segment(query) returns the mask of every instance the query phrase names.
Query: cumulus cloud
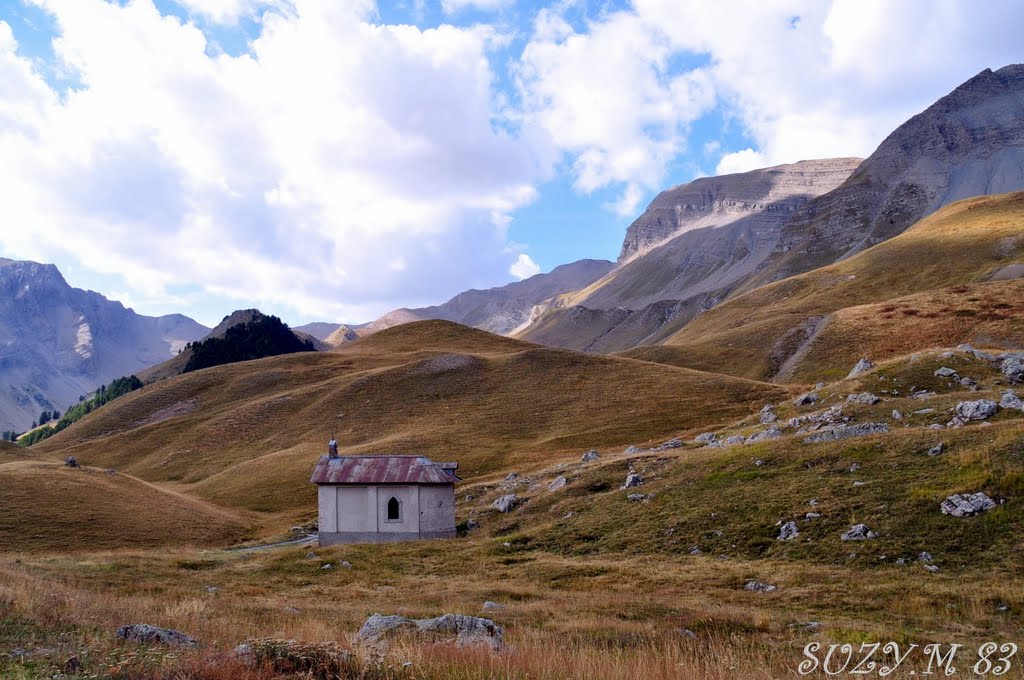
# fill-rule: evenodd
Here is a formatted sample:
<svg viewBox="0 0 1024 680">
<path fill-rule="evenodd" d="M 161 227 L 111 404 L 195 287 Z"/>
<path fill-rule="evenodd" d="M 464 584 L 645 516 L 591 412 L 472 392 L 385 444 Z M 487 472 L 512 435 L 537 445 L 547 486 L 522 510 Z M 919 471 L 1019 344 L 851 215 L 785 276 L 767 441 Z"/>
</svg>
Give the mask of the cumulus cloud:
<svg viewBox="0 0 1024 680">
<path fill-rule="evenodd" d="M 716 175 L 721 175 L 746 172 L 752 170 L 765 167 L 769 164 L 763 154 L 750 148 L 743 150 L 726 154 L 721 158 L 716 168 Z"/>
<path fill-rule="evenodd" d="M 532 38 L 523 51 L 517 70 L 517 84 L 524 103 L 524 118 L 547 133 L 553 145 L 570 155 L 575 189 L 587 193 L 606 187 L 620 188 L 622 196 L 610 206 L 622 214 L 631 214 L 645 192 L 659 187 L 669 163 L 686 148 L 687 126 L 714 105 L 714 87 L 702 68 L 673 74 L 670 64 L 672 46 L 662 32 L 631 11 L 618 11 L 589 24 L 586 32 L 577 32 L 556 10 L 541 9 L 534 20 Z"/>
<path fill-rule="evenodd" d="M 199 282 L 211 294 L 290 308 L 301 314 L 330 318 L 364 318 L 401 304 L 430 303 L 466 287 L 500 283 L 512 257 L 505 237 L 510 214 L 536 198 L 535 180 L 544 173 L 528 143 L 495 125 L 488 49 L 495 32 L 485 27 L 423 29 L 375 24 L 373 5 L 297 1 L 289 12 L 267 11 L 251 54 L 209 56 L 203 31 L 159 12 L 150 2 L 110 3 L 100 0 L 37 0 L 57 21 L 56 55 L 83 85 L 60 98 L 18 53 L 7 25 L 0 28 L 0 183 L 7 191 L 4 220 L 21 227 L 0 232 L 0 249 L 20 254 L 67 252 L 92 271 L 122 275 L 142 298 L 173 298 L 172 288 Z"/>
<path fill-rule="evenodd" d="M 525 279 L 540 273 L 540 268 L 535 261 L 526 254 L 522 252 L 509 269 L 510 274 L 520 280 Z"/>
<path fill-rule="evenodd" d="M 441 0 L 442 11 L 448 14 L 455 13 L 467 8 L 472 8 L 485 11 L 494 11 L 514 4 L 514 0 Z"/>
</svg>

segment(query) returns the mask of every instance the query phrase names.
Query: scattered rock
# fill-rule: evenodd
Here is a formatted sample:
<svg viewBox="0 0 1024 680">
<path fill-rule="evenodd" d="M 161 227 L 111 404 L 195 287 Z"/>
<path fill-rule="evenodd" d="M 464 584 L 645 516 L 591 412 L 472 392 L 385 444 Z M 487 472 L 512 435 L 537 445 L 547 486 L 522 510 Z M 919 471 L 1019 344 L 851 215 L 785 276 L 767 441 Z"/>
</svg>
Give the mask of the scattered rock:
<svg viewBox="0 0 1024 680">
<path fill-rule="evenodd" d="M 1001 371 L 1008 380 L 1013 383 L 1017 383 L 1024 382 L 1024 358 L 1016 357 L 1009 357 L 1004 359 L 1001 364 Z"/>
<path fill-rule="evenodd" d="M 692 556 L 698 556 L 702 554 L 700 547 L 695 545 L 690 547 L 688 554 Z"/>
<path fill-rule="evenodd" d="M 924 564 L 924 569 L 930 572 L 934 573 L 939 571 L 941 569 L 937 566 L 932 564 L 926 564 L 925 566 Z"/>
<path fill-rule="evenodd" d="M 764 430 L 756 433 L 752 435 L 745 440 L 745 444 L 751 444 L 763 441 L 771 440 L 779 438 L 782 436 L 782 432 L 777 426 L 772 426 Z"/>
<path fill-rule="evenodd" d="M 799 396 L 793 401 L 796 406 L 807 406 L 816 403 L 818 399 L 818 394 L 814 390 L 803 394 Z"/>
<path fill-rule="evenodd" d="M 110 468 L 112 469 L 107 469 L 104 474 L 109 477 L 112 477 L 117 475 L 117 473 L 116 469 Z"/>
<path fill-rule="evenodd" d="M 903 419 L 903 414 L 898 410 L 893 409 L 892 414 L 892 418 L 895 420 L 899 421 Z"/>
<path fill-rule="evenodd" d="M 644 481 L 638 473 L 634 472 L 630 472 L 627 476 L 624 485 L 620 489 L 632 488 L 643 485 Z"/>
<path fill-rule="evenodd" d="M 984 420 L 995 415 L 998 410 L 998 405 L 993 401 L 985 399 L 980 400 L 961 402 L 957 405 L 956 410 L 957 416 L 964 421 L 979 420 Z"/>
<path fill-rule="evenodd" d="M 797 537 L 800 533 L 797 526 L 796 522 L 790 521 L 782 525 L 777 540 L 791 540 Z"/>
<path fill-rule="evenodd" d="M 853 482 L 853 486 L 857 487 L 862 486 L 866 484 L 866 482 L 858 480 Z"/>
<path fill-rule="evenodd" d="M 482 607 L 482 611 L 488 612 L 497 611 L 502 611 L 508 608 L 504 605 L 491 601 L 485 601 Z"/>
<path fill-rule="evenodd" d="M 511 511 L 519 501 L 518 497 L 514 494 L 508 494 L 500 497 L 492 503 L 492 507 L 501 513 L 507 513 Z"/>
<path fill-rule="evenodd" d="M 977 385 L 976 381 L 970 377 L 965 376 L 965 377 L 960 378 L 959 382 L 961 386 L 972 388 Z"/>
<path fill-rule="evenodd" d="M 334 568 L 332 563 L 325 563 L 321 568 L 321 570 L 331 570 Z"/>
<path fill-rule="evenodd" d="M 589 450 L 582 455 L 581 459 L 583 463 L 592 462 L 598 460 L 600 457 L 596 450 Z M 629 453 L 628 448 L 626 453 Z"/>
<path fill-rule="evenodd" d="M 774 413 L 772 405 L 766 405 L 761 410 L 759 414 L 759 419 L 762 424 L 769 424 L 777 420 L 777 415 Z"/>
<path fill-rule="evenodd" d="M 808 512 L 805 516 L 805 520 L 809 521 L 820 518 L 822 516 L 821 513 L 815 512 Z"/>
<path fill-rule="evenodd" d="M 694 439 L 694 443 L 706 445 L 716 441 L 717 436 L 714 432 L 708 432 L 697 435 Z"/>
<path fill-rule="evenodd" d="M 346 569 L 350 570 L 354 567 L 353 566 L 350 562 L 342 560 L 339 564 L 340 567 Z"/>
<path fill-rule="evenodd" d="M 812 506 L 810 507 L 815 507 L 819 505 L 819 501 L 815 498 L 808 500 L 808 505 Z"/>
<path fill-rule="evenodd" d="M 655 452 L 679 448 L 683 446 L 682 440 L 678 438 L 673 438 L 655 447 L 650 450 Z"/>
<path fill-rule="evenodd" d="M 724 445 L 728 447 L 742 444 L 746 441 L 745 437 L 741 435 L 734 435 L 725 439 Z"/>
<path fill-rule="evenodd" d="M 923 551 L 918 554 L 917 558 L 919 562 L 929 563 L 933 562 L 933 557 L 929 551 Z"/>
<path fill-rule="evenodd" d="M 190 648 L 198 648 L 198 642 L 191 637 L 177 630 L 161 628 L 146 624 L 133 624 L 117 628 L 116 635 L 117 639 L 148 644 L 160 644 L 173 647 Z"/>
<path fill-rule="evenodd" d="M 1024 402 L 1016 395 L 1014 391 L 1011 390 L 1004 393 L 1003 394 L 999 403 L 1000 408 L 1005 409 L 1014 409 L 1024 411 Z"/>
<path fill-rule="evenodd" d="M 822 630 L 822 623 L 815 621 L 810 622 L 789 624 L 791 629 L 806 632 L 816 632 Z"/>
<path fill-rule="evenodd" d="M 940 507 L 942 514 L 947 514 L 957 518 L 961 518 L 979 514 L 995 508 L 997 504 L 983 492 L 955 494 L 948 497 L 941 503 Z"/>
<path fill-rule="evenodd" d="M 865 524 L 861 523 L 853 526 L 841 536 L 841 541 L 852 541 L 869 540 L 877 538 L 879 534 L 869 529 Z"/>
<path fill-rule="evenodd" d="M 206 592 L 210 594 L 215 594 L 219 592 L 220 588 L 216 586 L 207 586 L 206 588 Z"/>
<path fill-rule="evenodd" d="M 751 592 L 765 593 L 774 591 L 778 588 L 774 585 L 773 585 L 757 581 L 749 581 L 744 585 L 744 590 Z"/>
<path fill-rule="evenodd" d="M 479 522 L 475 519 L 472 518 L 468 519 L 466 524 L 467 530 L 471 530 L 478 529 L 480 526 Z"/>
<path fill-rule="evenodd" d="M 843 416 L 841 405 L 836 405 L 824 410 L 795 417 L 789 419 L 787 425 L 792 428 L 799 428 L 805 426 L 815 430 L 823 426 L 832 424 L 848 422 L 849 418 Z"/>
<path fill-rule="evenodd" d="M 80 468 L 80 465 L 75 457 L 71 456 L 72 457 L 68 457 L 64 465 L 71 468 Z"/>
<path fill-rule="evenodd" d="M 517 472 L 511 472 L 504 478 L 503 482 L 508 483 L 513 482 L 517 480 L 519 476 Z"/>
<path fill-rule="evenodd" d="M 931 457 L 937 456 L 943 453 L 945 449 L 945 445 L 942 441 L 933 446 L 928 450 L 927 455 Z"/>
<path fill-rule="evenodd" d="M 861 465 L 858 463 L 854 462 L 849 466 L 848 471 L 852 473 L 857 471 L 861 469 Z"/>
<path fill-rule="evenodd" d="M 925 400 L 930 399 L 936 396 L 936 394 L 934 391 L 926 390 L 919 390 L 911 394 L 911 399 L 921 400 Z"/>
<path fill-rule="evenodd" d="M 864 436 L 888 432 L 889 428 L 887 424 L 883 423 L 863 423 L 852 425 L 836 425 L 827 427 L 804 439 L 805 443 L 818 443 L 834 441 L 854 437 Z"/>
<path fill-rule="evenodd" d="M 691 639 L 697 639 L 697 635 L 692 630 L 680 628 L 677 628 L 676 631 L 679 634 Z"/>
<path fill-rule="evenodd" d="M 914 415 L 926 415 L 934 413 L 937 411 L 933 408 L 926 408 L 924 409 L 920 409 L 913 412 Z"/>
<path fill-rule="evenodd" d="M 548 486 L 548 491 L 550 492 L 558 490 L 562 488 L 566 485 L 567 481 L 564 476 L 557 476 Z"/>
<path fill-rule="evenodd" d="M 873 405 L 879 402 L 880 398 L 875 394 L 868 392 L 862 392 L 864 393 L 859 393 L 848 395 L 846 399 L 847 403 L 866 405 Z"/>
<path fill-rule="evenodd" d="M 947 367 L 941 367 L 934 372 L 934 376 L 942 378 L 950 378 L 959 379 L 958 373 L 954 369 Z"/>
<path fill-rule="evenodd" d="M 754 465 L 757 467 L 761 467 L 765 465 L 765 461 L 762 459 L 758 459 L 754 461 Z"/>
<path fill-rule="evenodd" d="M 848 374 L 847 379 L 856 378 L 874 368 L 874 364 L 866 358 L 861 358 L 855 365 Z"/>
<path fill-rule="evenodd" d="M 633 445 L 629 445 L 624 451 L 624 455 L 633 455 L 641 452 L 643 450 Z"/>
<path fill-rule="evenodd" d="M 633 493 L 627 495 L 627 501 L 632 502 L 649 502 L 654 496 L 654 494 L 647 494 Z"/>
<path fill-rule="evenodd" d="M 318 555 L 313 552 L 309 552 L 305 555 L 305 559 L 317 559 Z"/>
<path fill-rule="evenodd" d="M 405 631 L 423 633 L 428 635 L 455 636 L 456 645 L 460 647 L 479 644 L 484 644 L 495 650 L 500 650 L 503 646 L 503 628 L 489 619 L 459 614 L 445 614 L 435 618 L 414 620 L 399 616 L 383 616 L 379 614 L 372 614 L 365 622 L 355 637 L 356 642 L 373 646 L 384 642 L 386 638 L 393 634 Z"/>
</svg>

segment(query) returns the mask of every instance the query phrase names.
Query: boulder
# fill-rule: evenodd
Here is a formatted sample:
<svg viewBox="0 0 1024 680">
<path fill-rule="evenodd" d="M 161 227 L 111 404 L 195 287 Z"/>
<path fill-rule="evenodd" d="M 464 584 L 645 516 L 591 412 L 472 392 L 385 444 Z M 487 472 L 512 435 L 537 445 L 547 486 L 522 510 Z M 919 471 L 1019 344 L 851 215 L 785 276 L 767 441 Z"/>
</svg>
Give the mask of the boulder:
<svg viewBox="0 0 1024 680">
<path fill-rule="evenodd" d="M 272 671 L 275 677 L 355 677 L 359 672 L 355 661 L 350 653 L 335 642 L 325 642 L 309 643 L 293 640 L 263 638 L 261 639 L 249 639 L 234 649 L 235 655 L 247 665 L 252 667 L 259 666 Z"/>
<path fill-rule="evenodd" d="M 133 624 L 117 628 L 116 635 L 117 639 L 148 644 L 159 644 L 174 647 L 194 649 L 199 646 L 197 641 L 191 637 L 177 630 L 156 627 L 149 624 Z"/>
<path fill-rule="evenodd" d="M 633 445 L 630 445 L 622 452 L 626 455 L 633 455 L 641 452 L 642 449 Z"/>
<path fill-rule="evenodd" d="M 847 379 L 856 378 L 874 368 L 874 364 L 866 358 L 861 358 L 855 365 L 848 374 Z"/>
<path fill-rule="evenodd" d="M 940 507 L 942 514 L 947 514 L 959 518 L 976 515 L 994 509 L 997 504 L 983 492 L 955 494 L 948 497 L 941 503 Z"/>
<path fill-rule="evenodd" d="M 716 433 L 710 432 L 706 432 L 708 433 L 703 433 L 694 438 L 694 443 L 706 445 L 716 441 L 717 437 Z"/>
<path fill-rule="evenodd" d="M 72 457 L 68 457 L 64 465 L 71 468 L 80 468 L 80 465 L 75 457 L 71 456 Z"/>
<path fill-rule="evenodd" d="M 898 410 L 893 409 L 892 414 L 892 418 L 895 420 L 899 421 L 903 419 L 903 414 Z"/>
<path fill-rule="evenodd" d="M 734 435 L 725 439 L 724 444 L 726 447 L 742 444 L 746 441 L 745 437 L 741 435 Z"/>
<path fill-rule="evenodd" d="M 929 551 L 923 551 L 918 554 L 917 559 L 922 562 L 929 563 L 933 562 L 933 557 Z"/>
<path fill-rule="evenodd" d="M 500 497 L 492 503 L 492 507 L 501 513 L 507 513 L 511 511 L 519 501 L 518 497 L 514 494 L 508 494 Z"/>
<path fill-rule="evenodd" d="M 446 614 L 433 618 L 415 620 L 396 615 L 388 616 L 373 614 L 365 622 L 354 638 L 357 643 L 373 646 L 379 645 L 389 637 L 404 632 L 412 632 L 448 638 L 454 637 L 457 646 L 461 647 L 470 645 L 483 644 L 496 651 L 503 647 L 503 628 L 489 619 L 461 614 Z"/>
<path fill-rule="evenodd" d="M 1006 378 L 1011 382 L 1016 383 L 1024 382 L 1024 358 L 1014 356 L 1005 358 L 1001 361 L 1001 371 Z"/>
<path fill-rule="evenodd" d="M 673 438 L 655 447 L 651 450 L 656 452 L 661 451 L 679 448 L 683 446 L 682 440 L 678 438 Z"/>
<path fill-rule="evenodd" d="M 937 456 L 944 452 L 945 448 L 945 444 L 943 442 L 939 442 L 932 447 L 928 450 L 927 455 L 931 457 Z"/>
<path fill-rule="evenodd" d="M 581 461 L 585 463 L 592 462 L 598 460 L 600 457 L 596 450 L 590 450 L 582 454 Z"/>
<path fill-rule="evenodd" d="M 746 444 L 750 444 L 779 438 L 783 435 L 781 431 L 777 426 L 772 426 L 764 430 L 756 433 L 747 438 L 745 442 Z"/>
<path fill-rule="evenodd" d="M 840 440 L 848 438 L 884 433 L 889 431 L 889 426 L 884 423 L 861 423 L 863 424 L 845 425 L 836 425 L 827 427 L 804 439 L 805 443 L 820 443 Z"/>
<path fill-rule="evenodd" d="M 841 541 L 853 541 L 868 540 L 877 538 L 879 534 L 869 529 L 866 525 L 861 523 L 853 526 L 841 536 Z"/>
<path fill-rule="evenodd" d="M 549 492 L 558 490 L 562 488 L 566 485 L 567 481 L 564 476 L 558 476 L 552 480 L 552 481 L 548 486 L 548 490 Z"/>
<path fill-rule="evenodd" d="M 956 407 L 957 416 L 964 421 L 979 420 L 984 420 L 995 415 L 998 410 L 998 405 L 993 401 L 985 399 L 961 402 Z"/>
<path fill-rule="evenodd" d="M 805 520 L 809 521 L 820 518 L 822 516 L 821 513 L 815 512 L 808 512 L 805 516 Z"/>
<path fill-rule="evenodd" d="M 495 611 L 502 611 L 508 608 L 506 606 L 492 601 L 485 601 L 482 607 L 482 611 L 488 612 Z"/>
<path fill-rule="evenodd" d="M 799 535 L 799 531 L 796 522 L 790 520 L 781 526 L 777 540 L 791 540 L 795 538 Z"/>
<path fill-rule="evenodd" d="M 800 395 L 794 401 L 795 406 L 807 406 L 816 403 L 818 399 L 818 394 L 814 390 Z"/>
<path fill-rule="evenodd" d="M 639 493 L 632 493 L 627 495 L 627 501 L 632 502 L 645 502 L 649 501 L 651 495 L 647 495 Z"/>
<path fill-rule="evenodd" d="M 1014 391 L 1010 390 L 1002 394 L 1001 399 L 998 406 L 1003 409 L 1012 409 L 1024 411 L 1024 402 L 1016 395 Z"/>
<path fill-rule="evenodd" d="M 624 484 L 620 489 L 625 489 L 637 487 L 643 485 L 644 481 L 638 473 L 634 472 L 629 472 Z"/>
<path fill-rule="evenodd" d="M 778 588 L 774 585 L 773 585 L 757 581 L 749 581 L 744 585 L 744 590 L 751 592 L 765 593 L 774 591 Z"/>
<path fill-rule="evenodd" d="M 958 373 L 954 369 L 947 367 L 941 367 L 934 372 L 934 376 L 942 378 L 950 378 L 959 379 Z"/>
<path fill-rule="evenodd" d="M 503 482 L 508 483 L 515 482 L 519 476 L 517 472 L 511 472 L 504 478 Z"/>
<path fill-rule="evenodd" d="M 873 405 L 879 402 L 880 398 L 874 394 L 869 392 L 862 392 L 864 393 L 859 393 L 848 395 L 846 399 L 847 403 L 866 405 Z"/>
<path fill-rule="evenodd" d="M 774 413 L 772 405 L 765 405 L 759 413 L 759 419 L 762 424 L 769 424 L 777 420 L 777 415 Z"/>
</svg>

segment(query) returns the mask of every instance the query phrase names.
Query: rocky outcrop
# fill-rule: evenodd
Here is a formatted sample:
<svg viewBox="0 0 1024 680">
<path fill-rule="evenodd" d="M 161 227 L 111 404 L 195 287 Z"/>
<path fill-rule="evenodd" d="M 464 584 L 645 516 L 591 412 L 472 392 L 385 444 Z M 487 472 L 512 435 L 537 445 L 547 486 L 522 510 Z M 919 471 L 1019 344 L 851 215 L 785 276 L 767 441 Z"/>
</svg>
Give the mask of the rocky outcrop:
<svg viewBox="0 0 1024 680">
<path fill-rule="evenodd" d="M 493 502 L 492 507 L 501 513 L 508 513 L 517 505 L 519 498 L 514 494 L 508 494 L 500 497 Z"/>
<path fill-rule="evenodd" d="M 1010 192 L 1024 187 L 1024 65 L 1011 65 L 994 72 L 986 69 L 893 131 L 841 186 L 801 206 L 782 232 L 777 255 L 758 280 L 777 280 L 850 255 L 899 234 L 921 218 L 954 201 L 974 196 Z"/>
<path fill-rule="evenodd" d="M 147 644 L 159 644 L 172 647 L 189 648 L 198 648 L 198 642 L 191 637 L 177 630 L 156 627 L 148 624 L 133 624 L 120 627 L 116 632 L 116 638 L 123 640 Z"/>
<path fill-rule="evenodd" d="M 884 433 L 890 431 L 888 425 L 884 423 L 862 423 L 850 425 L 837 425 L 825 427 L 814 434 L 803 440 L 808 443 L 821 443 L 840 440 L 848 438 Z"/>
<path fill-rule="evenodd" d="M 955 494 L 948 497 L 941 503 L 940 509 L 943 514 L 961 518 L 983 513 L 995 508 L 997 504 L 983 492 Z"/>
<path fill-rule="evenodd" d="M 956 408 L 957 416 L 964 421 L 979 420 L 984 420 L 993 416 L 998 412 L 998 406 L 995 401 L 985 399 L 980 400 L 959 402 Z"/>
<path fill-rule="evenodd" d="M 65 410 L 85 395 L 116 378 L 129 375 L 173 357 L 188 343 L 206 336 L 207 328 L 182 315 L 155 317 L 143 316 L 97 293 L 70 287 L 54 265 L 0 259 L 0 429 L 26 430 L 43 410 Z"/>
<path fill-rule="evenodd" d="M 433 618 L 416 620 L 396 615 L 386 616 L 374 613 L 365 622 L 354 638 L 360 644 L 378 646 L 390 636 L 404 632 L 420 633 L 427 637 L 453 638 L 459 647 L 482 644 L 494 650 L 502 650 L 504 629 L 489 619 L 461 614 L 446 614 Z"/>
</svg>

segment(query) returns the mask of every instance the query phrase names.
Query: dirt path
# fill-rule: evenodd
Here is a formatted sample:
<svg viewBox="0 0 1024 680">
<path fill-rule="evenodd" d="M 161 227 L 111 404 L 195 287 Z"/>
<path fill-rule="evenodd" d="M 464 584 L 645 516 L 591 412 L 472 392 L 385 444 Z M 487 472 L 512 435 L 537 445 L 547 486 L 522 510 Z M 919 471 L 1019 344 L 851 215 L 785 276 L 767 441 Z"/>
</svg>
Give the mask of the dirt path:
<svg viewBox="0 0 1024 680">
<path fill-rule="evenodd" d="M 819 318 L 809 325 L 807 335 L 804 341 L 799 345 L 794 353 L 787 358 L 776 373 L 770 378 L 774 382 L 784 382 L 791 379 L 797 365 L 805 357 L 813 343 L 821 332 L 825 329 L 832 319 L 832 315 L 827 315 Z"/>
</svg>

